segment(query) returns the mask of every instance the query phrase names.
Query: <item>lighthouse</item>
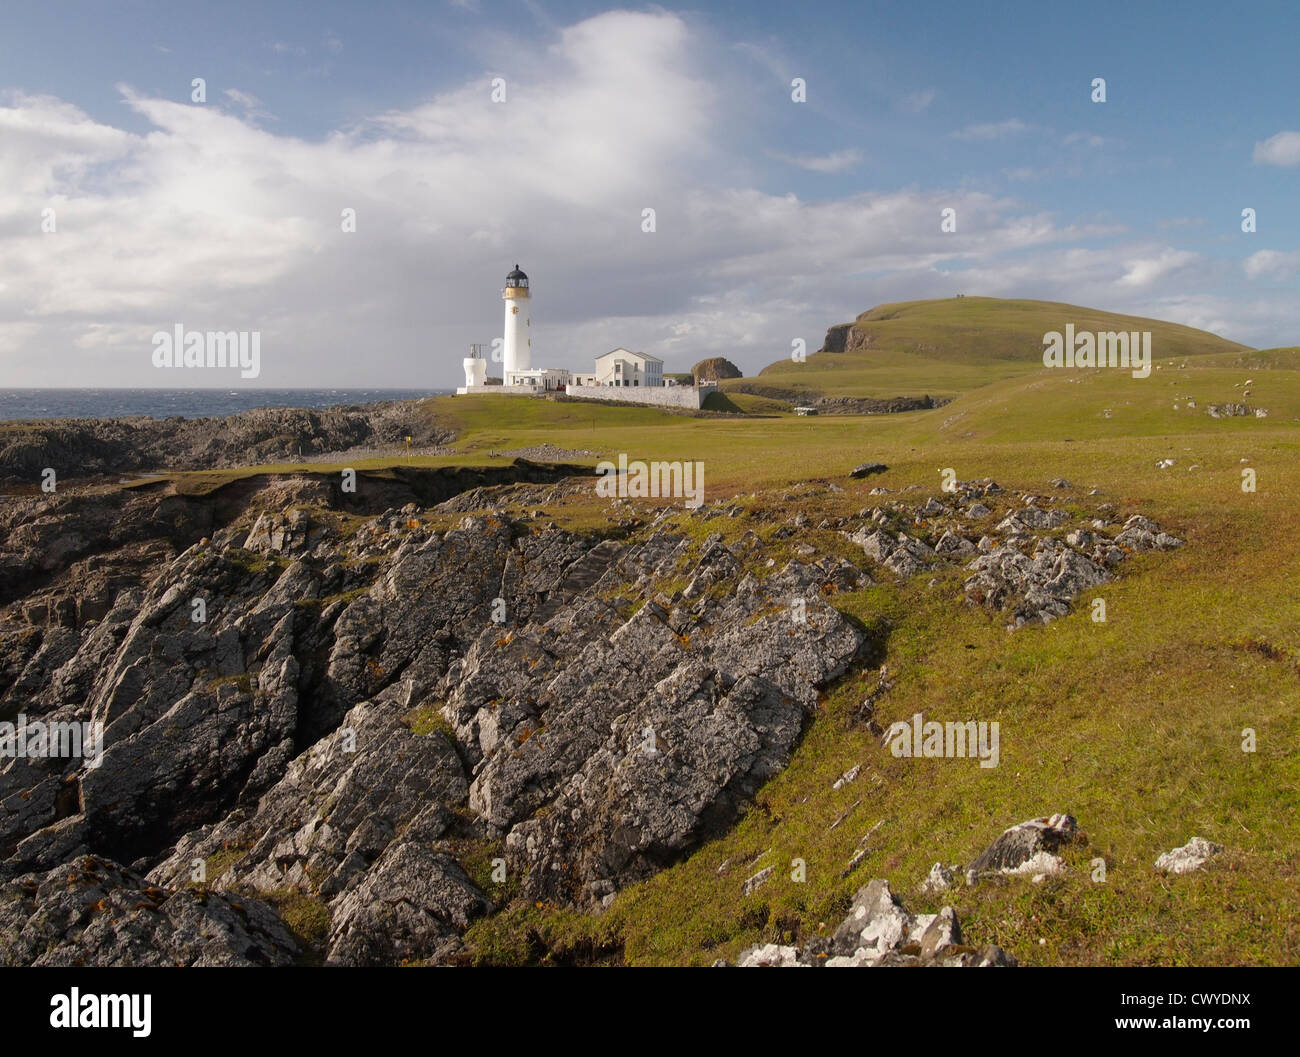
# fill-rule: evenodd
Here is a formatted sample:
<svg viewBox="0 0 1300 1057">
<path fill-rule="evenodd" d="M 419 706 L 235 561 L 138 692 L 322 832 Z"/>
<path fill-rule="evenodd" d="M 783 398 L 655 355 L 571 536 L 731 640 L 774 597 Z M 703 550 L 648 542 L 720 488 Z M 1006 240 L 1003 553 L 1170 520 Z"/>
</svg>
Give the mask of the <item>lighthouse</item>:
<svg viewBox="0 0 1300 1057">
<path fill-rule="evenodd" d="M 571 377 L 568 369 L 552 367 L 533 368 L 531 360 L 529 278 L 517 265 L 507 276 L 502 293 L 504 304 L 504 325 L 501 354 L 503 376 L 499 385 L 489 385 L 486 375 L 486 364 L 482 356 L 482 345 L 471 345 L 470 355 L 462 360 L 466 385 L 457 389 L 457 394 L 485 394 L 523 396 L 537 396 L 564 391 L 570 383 Z M 493 359 L 497 358 L 495 350 L 497 342 L 493 339 Z"/>
<path fill-rule="evenodd" d="M 512 375 L 516 372 L 527 371 L 531 369 L 530 308 L 529 278 L 521 271 L 516 263 L 515 268 L 508 274 L 502 295 L 504 302 L 503 365 L 504 385 L 513 385 Z"/>
</svg>

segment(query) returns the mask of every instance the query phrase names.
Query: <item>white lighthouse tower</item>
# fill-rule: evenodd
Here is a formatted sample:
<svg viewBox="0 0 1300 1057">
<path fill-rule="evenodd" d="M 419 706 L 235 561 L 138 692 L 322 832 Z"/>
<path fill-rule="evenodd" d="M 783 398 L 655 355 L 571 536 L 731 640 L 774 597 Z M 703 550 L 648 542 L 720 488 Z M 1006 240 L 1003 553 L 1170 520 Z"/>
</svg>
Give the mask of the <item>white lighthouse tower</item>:
<svg viewBox="0 0 1300 1057">
<path fill-rule="evenodd" d="M 508 274 L 502 295 L 505 303 L 503 346 L 503 381 L 506 386 L 514 384 L 512 376 L 515 372 L 526 371 L 531 369 L 530 308 L 529 278 L 521 271 L 516 263 L 515 268 Z"/>
</svg>

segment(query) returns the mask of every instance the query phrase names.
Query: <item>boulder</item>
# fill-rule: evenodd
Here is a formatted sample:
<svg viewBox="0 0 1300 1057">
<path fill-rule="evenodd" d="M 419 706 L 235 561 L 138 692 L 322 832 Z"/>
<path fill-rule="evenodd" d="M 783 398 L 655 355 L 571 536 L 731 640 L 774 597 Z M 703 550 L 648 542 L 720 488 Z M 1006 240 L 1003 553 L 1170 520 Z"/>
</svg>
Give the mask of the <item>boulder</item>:
<svg viewBox="0 0 1300 1057">
<path fill-rule="evenodd" d="M 1022 872 L 1033 874 L 1058 872 L 1058 866 L 1050 859 L 1035 858 L 1042 853 L 1052 854 L 1063 844 L 1073 841 L 1079 832 L 1076 820 L 1068 814 L 1058 814 L 1032 819 L 1008 828 L 979 856 L 972 862 L 967 871 L 967 883 L 974 884 L 982 875 Z"/>
<path fill-rule="evenodd" d="M 1180 875 L 1202 869 L 1210 860 L 1224 850 L 1222 846 L 1195 835 L 1183 846 L 1161 854 L 1154 863 L 1157 871 L 1168 874 Z"/>
</svg>

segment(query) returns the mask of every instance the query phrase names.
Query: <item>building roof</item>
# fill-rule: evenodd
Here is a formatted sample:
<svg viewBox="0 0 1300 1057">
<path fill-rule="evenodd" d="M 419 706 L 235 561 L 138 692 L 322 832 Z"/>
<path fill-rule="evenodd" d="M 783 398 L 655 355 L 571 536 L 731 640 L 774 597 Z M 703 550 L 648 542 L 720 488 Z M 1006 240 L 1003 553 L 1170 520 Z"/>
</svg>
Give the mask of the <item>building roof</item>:
<svg viewBox="0 0 1300 1057">
<path fill-rule="evenodd" d="M 514 269 L 507 275 L 506 282 L 506 287 L 520 287 L 527 288 L 529 284 L 527 275 L 520 270 L 516 262 Z"/>
</svg>

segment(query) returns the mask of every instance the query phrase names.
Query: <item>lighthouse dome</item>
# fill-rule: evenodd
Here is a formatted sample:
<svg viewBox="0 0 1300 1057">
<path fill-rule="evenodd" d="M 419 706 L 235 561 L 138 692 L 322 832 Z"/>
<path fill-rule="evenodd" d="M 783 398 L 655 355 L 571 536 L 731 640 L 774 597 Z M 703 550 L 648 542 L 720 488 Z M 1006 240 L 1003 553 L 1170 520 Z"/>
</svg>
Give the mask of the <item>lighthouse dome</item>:
<svg viewBox="0 0 1300 1057">
<path fill-rule="evenodd" d="M 505 284 L 507 288 L 513 287 L 528 288 L 529 284 L 527 275 L 519 269 L 517 262 L 514 268 L 508 275 Z"/>
</svg>

